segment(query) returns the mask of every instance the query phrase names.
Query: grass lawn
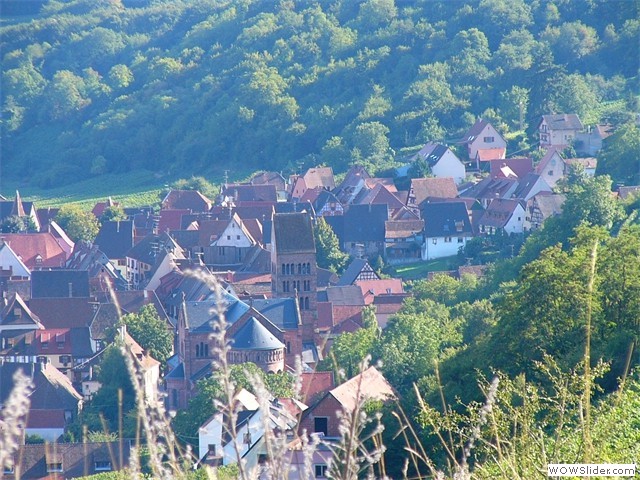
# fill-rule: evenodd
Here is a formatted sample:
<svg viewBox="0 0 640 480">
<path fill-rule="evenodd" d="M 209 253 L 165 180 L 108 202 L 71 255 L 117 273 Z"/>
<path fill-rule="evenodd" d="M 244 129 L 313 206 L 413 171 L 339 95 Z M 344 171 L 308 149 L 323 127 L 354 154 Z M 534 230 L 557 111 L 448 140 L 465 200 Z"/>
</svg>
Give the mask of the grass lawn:
<svg viewBox="0 0 640 480">
<path fill-rule="evenodd" d="M 456 269 L 459 265 L 459 261 L 457 256 L 451 256 L 429 261 L 423 261 L 415 263 L 400 265 L 393 267 L 393 276 L 402 278 L 404 280 L 411 280 L 425 278 L 427 273 L 437 271 L 444 271 Z"/>
</svg>

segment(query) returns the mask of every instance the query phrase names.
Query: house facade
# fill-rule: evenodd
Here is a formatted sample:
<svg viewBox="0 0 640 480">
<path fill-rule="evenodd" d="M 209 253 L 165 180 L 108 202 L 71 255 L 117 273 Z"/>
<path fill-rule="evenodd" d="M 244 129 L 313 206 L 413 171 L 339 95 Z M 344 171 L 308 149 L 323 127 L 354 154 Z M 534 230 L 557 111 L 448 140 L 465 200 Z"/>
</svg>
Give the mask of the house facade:
<svg viewBox="0 0 640 480">
<path fill-rule="evenodd" d="M 556 147 L 562 150 L 571 145 L 576 139 L 578 135 L 584 128 L 577 114 L 553 114 L 551 115 L 543 115 L 538 125 L 539 139 L 539 147 L 545 149 L 551 147 Z"/>
<path fill-rule="evenodd" d="M 421 255 L 423 261 L 457 255 L 460 248 L 464 248 L 468 240 L 473 237 L 473 230 L 465 203 L 461 201 L 452 201 L 450 202 L 443 202 L 423 203 L 421 212 L 424 223 L 424 240 Z"/>
<path fill-rule="evenodd" d="M 487 121 L 479 118 L 474 125 L 468 130 L 461 141 L 467 148 L 467 152 L 469 160 L 478 159 L 478 150 L 500 151 L 502 156 L 494 157 L 495 158 L 504 158 L 504 152 L 506 151 L 507 143 L 500 133 Z"/>
</svg>

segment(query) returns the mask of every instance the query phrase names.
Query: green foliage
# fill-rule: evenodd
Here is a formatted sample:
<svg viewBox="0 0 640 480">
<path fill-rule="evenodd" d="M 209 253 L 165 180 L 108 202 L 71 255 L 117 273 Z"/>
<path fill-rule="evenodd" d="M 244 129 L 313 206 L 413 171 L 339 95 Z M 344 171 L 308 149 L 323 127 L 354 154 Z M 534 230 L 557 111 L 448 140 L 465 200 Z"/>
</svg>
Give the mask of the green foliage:
<svg viewBox="0 0 640 480">
<path fill-rule="evenodd" d="M 524 125 L 535 126 L 540 114 L 558 109 L 590 115 L 594 122 L 602 119 L 601 102 L 623 102 L 622 116 L 637 109 L 625 100 L 634 93 L 634 62 L 619 62 L 618 58 L 634 58 L 639 24 L 633 2 L 624 2 L 615 8 L 608 2 L 587 2 L 580 10 L 567 2 L 537 2 L 489 0 L 469 4 L 372 0 L 351 5 L 304 1 L 292 3 L 224 3 L 208 8 L 199 3 L 162 1 L 131 4 L 116 2 L 51 2 L 31 22 L 17 18 L 3 24 L 2 154 L 16 166 L 6 173 L 16 179 L 33 178 L 40 186 L 72 182 L 100 172 L 125 172 L 144 168 L 176 174 L 205 175 L 231 165 L 282 170 L 305 158 L 321 158 L 339 172 L 351 162 L 366 162 L 373 172 L 390 166 L 396 151 L 428 141 L 458 138 L 470 119 L 491 110 L 511 129 Z M 522 144 L 533 145 L 534 135 Z"/>
<path fill-rule="evenodd" d="M 316 249 L 316 255 L 318 266 L 322 268 L 329 269 L 334 272 L 341 272 L 345 267 L 348 260 L 348 255 L 341 250 L 338 239 L 336 235 L 329 224 L 325 221 L 323 217 L 317 219 L 314 229 L 314 234 Z"/>
<path fill-rule="evenodd" d="M 150 304 L 142 307 L 138 313 L 133 313 L 125 315 L 121 318 L 121 323 L 127 326 L 127 331 L 135 341 L 139 343 L 152 357 L 164 364 L 168 358 L 172 355 L 173 345 L 173 335 L 168 324 L 160 318 L 154 305 Z"/>
<path fill-rule="evenodd" d="M 125 212 L 123 207 L 119 205 L 114 205 L 106 208 L 105 209 L 99 220 L 101 224 L 108 221 L 125 221 L 128 217 Z"/>
<path fill-rule="evenodd" d="M 11 233 L 32 232 L 36 231 L 35 224 L 31 217 L 21 217 L 13 215 L 5 218 L 0 225 L 0 231 L 3 233 Z"/>
<path fill-rule="evenodd" d="M 60 208 L 55 220 L 65 231 L 70 238 L 75 242 L 80 241 L 92 242 L 95 238 L 99 230 L 99 225 L 98 221 L 92 213 L 83 209 L 77 205 L 67 204 Z"/>
<path fill-rule="evenodd" d="M 180 179 L 175 182 L 171 185 L 173 189 L 182 190 L 195 190 L 207 197 L 212 198 L 217 194 L 217 188 L 211 183 L 202 176 L 193 176 L 188 179 Z"/>
<path fill-rule="evenodd" d="M 318 370 L 322 371 L 328 369 L 332 369 L 337 373 L 342 371 L 346 379 L 352 378 L 360 372 L 360 368 L 367 355 L 371 354 L 376 341 L 380 335 L 380 330 L 375 315 L 375 310 L 371 307 L 365 307 L 362 312 L 363 328 L 359 329 L 354 332 L 347 332 L 340 335 L 334 340 L 330 348 L 329 356 L 318 365 Z"/>
<path fill-rule="evenodd" d="M 25 437 L 25 444 L 43 444 L 45 443 L 45 439 L 39 435 L 37 434 L 27 434 Z"/>
<path fill-rule="evenodd" d="M 636 185 L 640 183 L 640 129 L 633 121 L 619 127 L 615 133 L 604 141 L 604 147 L 598 156 L 597 174 L 601 175 L 605 174 L 610 176 L 614 181 L 629 185 Z"/>
</svg>

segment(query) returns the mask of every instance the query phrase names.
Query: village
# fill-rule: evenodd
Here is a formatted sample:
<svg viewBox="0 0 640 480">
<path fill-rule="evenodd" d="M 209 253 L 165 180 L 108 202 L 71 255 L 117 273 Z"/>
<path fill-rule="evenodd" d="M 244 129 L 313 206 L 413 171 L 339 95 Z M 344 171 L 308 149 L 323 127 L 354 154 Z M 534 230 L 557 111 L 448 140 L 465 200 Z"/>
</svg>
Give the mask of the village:
<svg viewBox="0 0 640 480">
<path fill-rule="evenodd" d="M 393 178 L 375 178 L 360 165 L 353 165 L 338 183 L 330 167 L 318 166 L 287 178 L 277 172 L 259 172 L 246 183 L 224 183 L 215 199 L 195 190 L 170 190 L 159 207 L 129 208 L 108 197 L 91 210 L 97 219 L 109 208 L 122 207 L 127 220 L 102 221 L 94 243 L 74 242 L 56 222 L 57 208 L 41 209 L 17 195 L 0 201 L 0 222 L 9 217 L 28 218 L 34 231 L 0 234 L 0 285 L 3 303 L 0 313 L 0 406 L 11 392 L 14 372 L 21 368 L 34 382 L 29 414 L 23 427 L 25 439 L 42 439 L 21 444 L 13 467 L 4 471 L 4 478 L 42 478 L 56 472 L 67 478 L 126 468 L 134 439 L 118 444 L 118 440 L 99 442 L 68 441 L 67 429 L 102 387 L 96 375 L 110 343 L 117 339 L 126 345 L 143 380 L 144 393 L 150 398 L 161 392 L 168 417 L 188 408 L 198 389 L 198 382 L 213 375 L 222 350 L 229 365 L 256 364 L 267 376 L 291 372 L 300 377 L 300 394 L 291 398 L 272 398 L 269 416 L 273 428 L 298 436 L 317 434 L 326 444 L 340 437 L 340 415 L 367 400 L 394 401 L 397 394 L 375 365 L 344 379 L 317 367 L 330 355 L 332 344 L 341 334 L 364 328 L 364 312 L 372 312 L 381 331 L 412 295 L 402 278 L 383 272 L 379 265 L 392 267 L 455 257 L 461 259 L 456 269 L 439 273 L 456 278 L 484 275 L 487 263 L 464 252 L 474 239 L 523 238 L 562 211 L 565 196 L 557 190 L 572 169 L 595 176 L 597 154 L 613 127 L 603 124 L 587 130 L 575 114 L 544 115 L 538 124 L 540 159 L 508 154 L 506 140 L 487 120 L 479 119 L 454 146 L 427 142 Z M 255 395 L 243 389 L 236 394 L 239 405 L 235 440 L 225 430 L 228 421 L 218 412 L 189 434 L 197 448 L 193 464 L 221 466 L 236 462 L 238 447 L 248 467 L 259 465 L 265 457 L 263 412 Z M 120 322 L 122 316 L 152 308 L 173 338 L 171 354 L 159 360 L 141 346 Z M 317 224 L 329 226 L 348 261 L 340 272 L 318 266 Z M 317 478 L 326 478 L 333 451 L 319 448 L 312 459 Z M 291 442 L 291 479 L 303 462 L 299 442 Z M 228 349 L 220 349 L 219 317 L 224 316 Z M 639 186 L 622 186 L 613 194 L 622 199 L 640 190 Z M 426 176 L 408 176 L 413 164 L 426 164 Z M 576 150 L 574 159 L 565 154 L 570 145 Z"/>
</svg>

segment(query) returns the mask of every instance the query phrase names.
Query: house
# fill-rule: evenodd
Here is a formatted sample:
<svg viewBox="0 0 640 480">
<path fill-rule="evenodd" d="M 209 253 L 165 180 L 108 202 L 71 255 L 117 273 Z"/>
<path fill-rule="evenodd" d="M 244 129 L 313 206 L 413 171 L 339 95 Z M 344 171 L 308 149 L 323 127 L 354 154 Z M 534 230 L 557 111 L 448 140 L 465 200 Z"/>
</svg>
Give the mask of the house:
<svg viewBox="0 0 640 480">
<path fill-rule="evenodd" d="M 98 219 L 100 219 L 104 212 L 109 208 L 119 207 L 120 203 L 116 202 L 109 196 L 106 201 L 101 202 L 97 202 L 94 206 L 92 210 L 92 214 Z"/>
<path fill-rule="evenodd" d="M 502 160 L 506 158 L 506 148 L 488 148 L 486 149 L 478 149 L 475 157 L 471 163 L 478 170 L 486 171 L 487 166 L 491 161 Z"/>
<path fill-rule="evenodd" d="M 483 208 L 486 208 L 491 201 L 496 198 L 510 198 L 518 186 L 518 180 L 515 178 L 492 178 L 488 177 L 462 191 L 459 196 L 478 200 Z"/>
<path fill-rule="evenodd" d="M 12 233 L 0 234 L 0 241 L 9 245 L 13 251 L 21 260 L 28 269 L 32 271 L 36 269 L 59 267 L 63 266 L 68 259 L 68 255 L 58 242 L 54 235 L 48 232 L 41 233 Z"/>
<path fill-rule="evenodd" d="M 49 298 L 72 297 L 81 297 L 86 298 L 90 296 L 89 279 L 88 271 L 63 269 L 57 269 L 55 270 L 37 270 L 32 273 L 32 298 Z"/>
<path fill-rule="evenodd" d="M 603 147 L 603 141 L 614 133 L 614 126 L 607 124 L 598 124 L 593 127 L 589 126 L 586 131 L 581 132 L 577 134 L 574 146 L 577 153 L 591 156 L 595 156 Z"/>
<path fill-rule="evenodd" d="M 20 256 L 13 251 L 9 244 L 2 242 L 4 243 L 0 243 L 0 272 L 2 272 L 2 276 L 14 280 L 29 280 L 31 276 L 31 270 L 25 265 Z"/>
<path fill-rule="evenodd" d="M 406 208 L 403 202 L 382 183 L 379 183 L 374 185 L 372 189 L 363 189 L 353 203 L 355 205 L 362 205 L 385 204 L 387 205 L 390 217 L 394 218 L 400 211 Z"/>
<path fill-rule="evenodd" d="M 0 406 L 5 403 L 13 388 L 13 377 L 16 371 L 21 371 L 32 379 L 33 390 L 30 396 L 29 412 L 28 419 L 33 412 L 34 419 L 31 423 L 27 420 L 24 433 L 44 435 L 46 440 L 52 442 L 57 440 L 64 433 L 66 426 L 76 418 L 82 406 L 82 397 L 73 387 L 70 380 L 53 366 L 46 363 L 41 363 L 0 362 Z"/>
<path fill-rule="evenodd" d="M 223 186 L 221 196 L 227 204 L 235 204 L 238 202 L 270 202 L 274 203 L 278 202 L 278 197 L 276 185 L 270 184 L 231 184 Z"/>
<path fill-rule="evenodd" d="M 465 166 L 460 160 L 447 146 L 430 142 L 424 145 L 420 151 L 412 158 L 414 162 L 419 159 L 425 161 L 429 167 L 432 174 L 437 178 L 453 178 L 456 184 L 462 183 L 466 176 Z"/>
<path fill-rule="evenodd" d="M 363 257 L 374 258 L 384 253 L 384 237 L 385 233 L 384 229 L 385 223 L 389 218 L 389 210 L 387 204 L 370 204 L 366 205 L 351 205 L 347 211 L 343 216 L 343 228 L 342 226 L 343 237 L 341 240 L 343 251 L 356 257 Z M 339 236 L 339 230 L 335 232 Z M 329 224 L 333 227 L 333 223 Z"/>
<path fill-rule="evenodd" d="M 420 250 L 423 242 L 422 235 L 424 228 L 424 220 L 390 220 L 385 223 L 385 248 L 384 257 L 388 263 L 395 264 L 413 262 L 420 259 Z"/>
<path fill-rule="evenodd" d="M 375 272 L 366 259 L 358 258 L 354 258 L 342 274 L 337 284 L 338 286 L 353 285 L 360 280 L 371 280 L 380 279 L 379 275 Z"/>
<path fill-rule="evenodd" d="M 386 295 L 399 295 L 404 294 L 404 291 L 401 278 L 386 278 L 385 279 L 367 280 L 361 280 L 356 282 L 356 285 L 360 287 L 366 305 L 371 305 L 374 301 L 376 297 Z"/>
<path fill-rule="evenodd" d="M 503 156 L 493 158 L 504 158 L 504 152 L 506 152 L 507 143 L 500 133 L 486 120 L 479 118 L 469 130 L 464 135 L 460 143 L 466 146 L 468 157 L 471 160 L 476 159 L 479 150 L 501 150 Z"/>
<path fill-rule="evenodd" d="M 116 269 L 105 254 L 100 250 L 98 246 L 83 242 L 79 242 L 65 265 L 67 269 L 87 272 L 89 279 L 90 294 L 93 295 L 111 290 L 122 290 L 126 288 L 126 281 L 120 270 Z"/>
<path fill-rule="evenodd" d="M 523 201 L 515 199 L 507 199 L 497 198 L 492 200 L 479 221 L 479 233 L 487 235 L 494 235 L 500 232 L 507 234 L 519 234 L 523 233 L 526 214 Z"/>
<path fill-rule="evenodd" d="M 468 240 L 473 237 L 473 231 L 466 204 L 460 201 L 424 202 L 421 206 L 421 215 L 424 221 L 424 242 L 422 246 L 422 260 L 429 260 L 456 255 L 460 248 L 464 248 Z"/>
<path fill-rule="evenodd" d="M 548 185 L 549 187 L 554 188 L 559 180 L 565 177 L 567 170 L 567 163 L 560 153 L 559 149 L 550 146 L 536 167 L 535 173 L 541 176 Z"/>
<path fill-rule="evenodd" d="M 562 211 L 562 206 L 566 197 L 561 194 L 552 194 L 542 193 L 532 197 L 526 204 L 526 215 L 523 227 L 525 231 L 536 230 L 542 227 L 544 221 L 548 218 L 559 215 Z"/>
<path fill-rule="evenodd" d="M 585 158 L 569 158 L 565 161 L 568 167 L 575 166 L 580 166 L 583 170 L 586 175 L 593 177 L 596 173 L 598 161 L 597 158 L 591 157 L 587 157 Z"/>
<path fill-rule="evenodd" d="M 545 149 L 551 147 L 556 147 L 561 150 L 573 144 L 579 134 L 584 128 L 577 114 L 552 114 L 550 115 L 543 115 L 538 125 L 539 139 L 539 147 Z"/>
<path fill-rule="evenodd" d="M 364 167 L 357 165 L 353 165 L 347 172 L 342 182 L 332 191 L 336 197 L 343 205 L 347 205 L 353 202 L 353 201 L 365 185 L 366 180 L 370 178 L 370 176 Z"/>
<path fill-rule="evenodd" d="M 225 222 L 224 230 L 209 234 L 210 239 L 205 250 L 205 263 L 220 266 L 226 266 L 241 265 L 251 248 L 260 244 L 253 235 L 262 237 L 262 225 L 255 219 L 242 220 L 238 215 L 234 213 L 229 221 Z M 221 221 L 214 221 L 220 226 Z"/>
<path fill-rule="evenodd" d="M 491 178 L 521 178 L 534 170 L 532 157 L 523 157 L 521 158 L 515 158 L 496 160 L 491 160 L 489 163 L 489 172 Z"/>
<path fill-rule="evenodd" d="M 123 442 L 103 442 L 43 444 L 28 444 L 19 446 L 14 456 L 15 461 L 12 467 L 5 468 L 3 478 L 7 480 L 21 479 L 26 480 L 65 478 L 77 478 L 125 469 L 128 465 L 131 454 L 131 441 Z"/>
<path fill-rule="evenodd" d="M 290 199 L 300 199 L 308 189 L 321 188 L 331 191 L 335 188 L 335 181 L 331 167 L 317 167 L 308 169 L 306 173 L 302 176 L 292 176 L 290 180 L 291 189 L 290 194 Z"/>
<path fill-rule="evenodd" d="M 299 426 L 299 433 L 305 432 L 309 435 L 314 433 L 319 434 L 326 438 L 340 438 L 340 418 L 343 412 L 350 413 L 357 408 L 361 408 L 368 400 L 375 400 L 385 402 L 394 401 L 397 397 L 391 386 L 380 372 L 372 366 L 326 393 L 320 400 L 303 412 Z"/>
<path fill-rule="evenodd" d="M 255 185 L 275 185 L 277 194 L 278 201 L 286 201 L 287 197 L 287 187 L 285 178 L 281 174 L 277 172 L 264 172 L 260 173 L 256 173 L 249 181 L 250 184 Z"/>
<path fill-rule="evenodd" d="M 238 462 L 238 456 L 242 459 L 247 470 L 258 466 L 259 458 L 269 453 L 265 444 L 265 428 L 285 434 L 292 431 L 297 423 L 295 416 L 288 412 L 285 406 L 275 399 L 270 403 L 267 412 L 257 407 L 258 403 L 257 399 L 253 396 L 251 409 L 245 408 L 241 402 L 235 420 L 235 439 L 230 435 L 228 426 L 229 420 L 226 416 L 219 412 L 210 417 L 198 430 L 198 439 L 200 462 L 211 465 L 227 465 Z M 306 405 L 296 402 L 300 410 L 306 409 Z"/>
<path fill-rule="evenodd" d="M 511 197 L 517 199 L 527 201 L 538 193 L 545 192 L 551 193 L 552 189 L 542 176 L 534 173 L 529 173 L 523 178 L 518 180 L 516 188 L 512 192 Z"/>
<path fill-rule="evenodd" d="M 194 190 L 179 190 L 173 189 L 167 193 L 167 194 L 161 203 L 161 209 L 186 209 L 194 213 L 207 212 L 211 209 L 213 202 L 198 191 Z"/>
<path fill-rule="evenodd" d="M 126 221 L 111 221 L 103 222 L 93 243 L 108 257 L 114 267 L 120 274 L 123 278 L 127 278 L 126 257 L 127 252 L 135 245 L 136 230 L 134 221 L 128 220 Z"/>
<path fill-rule="evenodd" d="M 430 197 L 454 199 L 458 196 L 458 189 L 453 178 L 419 178 L 412 179 L 407 201 L 407 207 L 418 212 L 420 204 Z"/>
<path fill-rule="evenodd" d="M 35 206 L 33 202 L 26 202 L 22 200 L 20 193 L 16 189 L 16 194 L 14 200 L 8 200 L 0 197 L 0 222 L 4 221 L 7 218 L 13 216 L 23 218 L 30 222 L 32 222 L 34 231 L 40 231 L 43 226 L 40 221 Z"/>
<path fill-rule="evenodd" d="M 153 234 L 146 237 L 126 252 L 126 278 L 129 283 L 137 288 L 147 285 L 151 278 L 155 276 L 160 277 L 169 271 L 173 268 L 171 261 L 175 258 L 185 258 L 179 245 L 166 233 L 158 235 Z M 148 288 L 154 289 L 157 285 Z M 158 272 L 159 276 L 154 274 Z"/>
<path fill-rule="evenodd" d="M 17 292 L 7 297 L 3 297 L 3 301 L 2 310 L 0 310 L 0 333 L 2 345 L 2 349 L 4 350 L 13 346 L 13 342 L 12 337 L 27 332 L 32 332 L 36 330 L 44 328 L 38 316 L 31 310 L 27 304 Z"/>
</svg>

